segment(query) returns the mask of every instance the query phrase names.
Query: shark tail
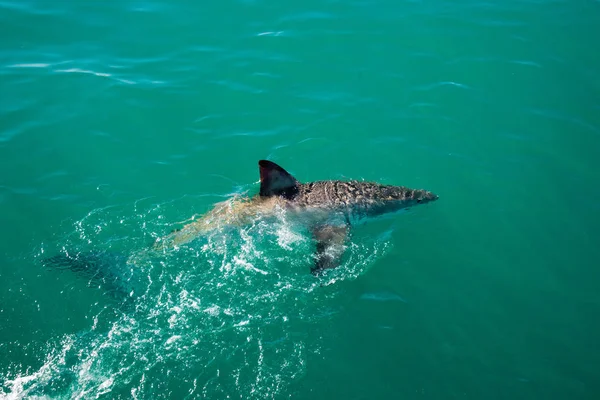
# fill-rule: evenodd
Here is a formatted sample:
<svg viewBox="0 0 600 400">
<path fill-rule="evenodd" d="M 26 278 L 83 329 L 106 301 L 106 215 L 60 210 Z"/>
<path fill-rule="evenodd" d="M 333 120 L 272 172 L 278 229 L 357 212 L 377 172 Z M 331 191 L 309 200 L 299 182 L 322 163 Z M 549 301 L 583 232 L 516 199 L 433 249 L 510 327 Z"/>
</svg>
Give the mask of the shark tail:
<svg viewBox="0 0 600 400">
<path fill-rule="evenodd" d="M 42 260 L 42 264 L 46 267 L 61 270 L 69 269 L 75 272 L 87 274 L 93 271 L 97 271 L 102 263 L 107 260 L 106 254 L 99 252 L 82 252 L 78 253 L 69 253 L 61 254 Z"/>
<path fill-rule="evenodd" d="M 92 251 L 88 252 L 66 253 L 56 255 L 42 260 L 42 265 L 47 268 L 54 270 L 69 270 L 87 279 L 89 284 L 101 287 L 117 297 L 128 297 L 132 295 L 137 279 L 134 279 L 135 271 L 128 267 L 126 257 L 122 255 L 113 253 L 98 251 Z"/>
</svg>

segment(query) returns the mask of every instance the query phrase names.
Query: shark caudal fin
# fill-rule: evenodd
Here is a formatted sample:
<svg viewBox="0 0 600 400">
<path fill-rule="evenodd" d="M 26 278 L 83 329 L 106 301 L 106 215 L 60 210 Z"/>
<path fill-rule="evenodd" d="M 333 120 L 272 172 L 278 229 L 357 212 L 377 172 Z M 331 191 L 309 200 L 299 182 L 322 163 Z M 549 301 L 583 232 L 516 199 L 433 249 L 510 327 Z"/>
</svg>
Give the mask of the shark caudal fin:
<svg viewBox="0 0 600 400">
<path fill-rule="evenodd" d="M 284 169 L 278 165 L 268 160 L 262 160 L 258 161 L 259 167 L 261 187 L 260 188 L 260 197 L 280 196 L 289 199 L 295 197 L 299 190 L 299 182 L 290 174 Z"/>
<path fill-rule="evenodd" d="M 67 253 L 54 256 L 42 260 L 42 265 L 47 268 L 55 270 L 69 270 L 87 279 L 89 284 L 101 287 L 112 295 L 120 298 L 132 296 L 137 286 L 138 280 L 134 270 L 127 267 L 127 258 L 123 255 L 99 251 L 90 251 L 92 252 Z"/>
</svg>

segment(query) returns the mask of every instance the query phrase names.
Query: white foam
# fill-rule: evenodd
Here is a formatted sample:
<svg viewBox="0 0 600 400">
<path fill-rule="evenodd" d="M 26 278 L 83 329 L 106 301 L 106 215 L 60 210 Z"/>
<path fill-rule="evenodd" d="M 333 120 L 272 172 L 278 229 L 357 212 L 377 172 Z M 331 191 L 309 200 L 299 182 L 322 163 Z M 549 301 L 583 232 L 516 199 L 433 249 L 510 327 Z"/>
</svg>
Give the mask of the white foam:
<svg viewBox="0 0 600 400">
<path fill-rule="evenodd" d="M 165 345 L 167 346 L 171 345 L 174 342 L 179 340 L 183 337 L 180 335 L 172 335 L 165 343 Z"/>
</svg>

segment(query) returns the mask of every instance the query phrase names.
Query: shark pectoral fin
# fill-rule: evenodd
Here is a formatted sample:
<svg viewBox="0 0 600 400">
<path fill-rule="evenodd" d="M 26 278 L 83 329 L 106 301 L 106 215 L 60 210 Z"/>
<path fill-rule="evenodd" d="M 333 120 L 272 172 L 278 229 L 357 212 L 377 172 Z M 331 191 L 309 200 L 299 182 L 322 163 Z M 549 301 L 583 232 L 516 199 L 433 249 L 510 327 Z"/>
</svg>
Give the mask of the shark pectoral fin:
<svg viewBox="0 0 600 400">
<path fill-rule="evenodd" d="M 342 257 L 345 250 L 345 243 L 348 235 L 349 227 L 346 225 L 339 226 L 329 225 L 321 225 L 313 229 L 313 236 L 317 242 L 316 247 L 316 257 L 315 264 L 311 269 L 312 275 L 319 275 L 326 269 L 331 269 L 337 267 L 340 263 Z"/>
</svg>

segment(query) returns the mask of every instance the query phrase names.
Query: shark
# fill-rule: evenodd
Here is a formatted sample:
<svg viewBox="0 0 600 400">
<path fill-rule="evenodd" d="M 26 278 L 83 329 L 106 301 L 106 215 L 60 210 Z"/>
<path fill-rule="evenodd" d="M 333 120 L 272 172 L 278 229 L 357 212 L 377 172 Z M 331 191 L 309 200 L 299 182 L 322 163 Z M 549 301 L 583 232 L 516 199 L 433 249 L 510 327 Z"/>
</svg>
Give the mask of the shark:
<svg viewBox="0 0 600 400">
<path fill-rule="evenodd" d="M 260 190 L 255 196 L 237 196 L 215 205 L 214 208 L 201 217 L 166 236 L 157 240 L 153 247 L 154 251 L 166 251 L 186 244 L 211 231 L 228 226 L 241 226 L 249 224 L 260 217 L 268 217 L 282 211 L 296 218 L 309 228 L 315 243 L 315 252 L 314 263 L 311 267 L 311 273 L 317 276 L 340 265 L 348 237 L 352 226 L 371 218 L 398 211 L 437 200 L 439 196 L 425 189 L 413 189 L 403 186 L 385 185 L 380 183 L 354 180 L 327 180 L 302 183 L 283 168 L 274 162 L 267 160 L 259 160 Z"/>
<path fill-rule="evenodd" d="M 68 269 L 89 279 L 91 283 L 97 283 L 118 296 L 124 295 L 129 296 L 136 290 L 135 261 L 140 254 L 151 255 L 171 251 L 191 242 L 204 235 L 230 227 L 244 227 L 260 219 L 277 218 L 282 212 L 298 221 L 311 232 L 315 244 L 314 262 L 310 269 L 313 275 L 321 276 L 328 270 L 338 267 L 341 263 L 352 227 L 373 218 L 437 200 L 439 196 L 426 190 L 355 180 L 325 180 L 302 183 L 279 165 L 269 160 L 259 160 L 258 164 L 260 179 L 260 191 L 252 196 L 238 195 L 217 204 L 207 213 L 178 229 L 156 240 L 150 247 L 128 256 L 101 251 L 64 253 L 43 260 L 44 265 L 53 269 Z"/>
</svg>

